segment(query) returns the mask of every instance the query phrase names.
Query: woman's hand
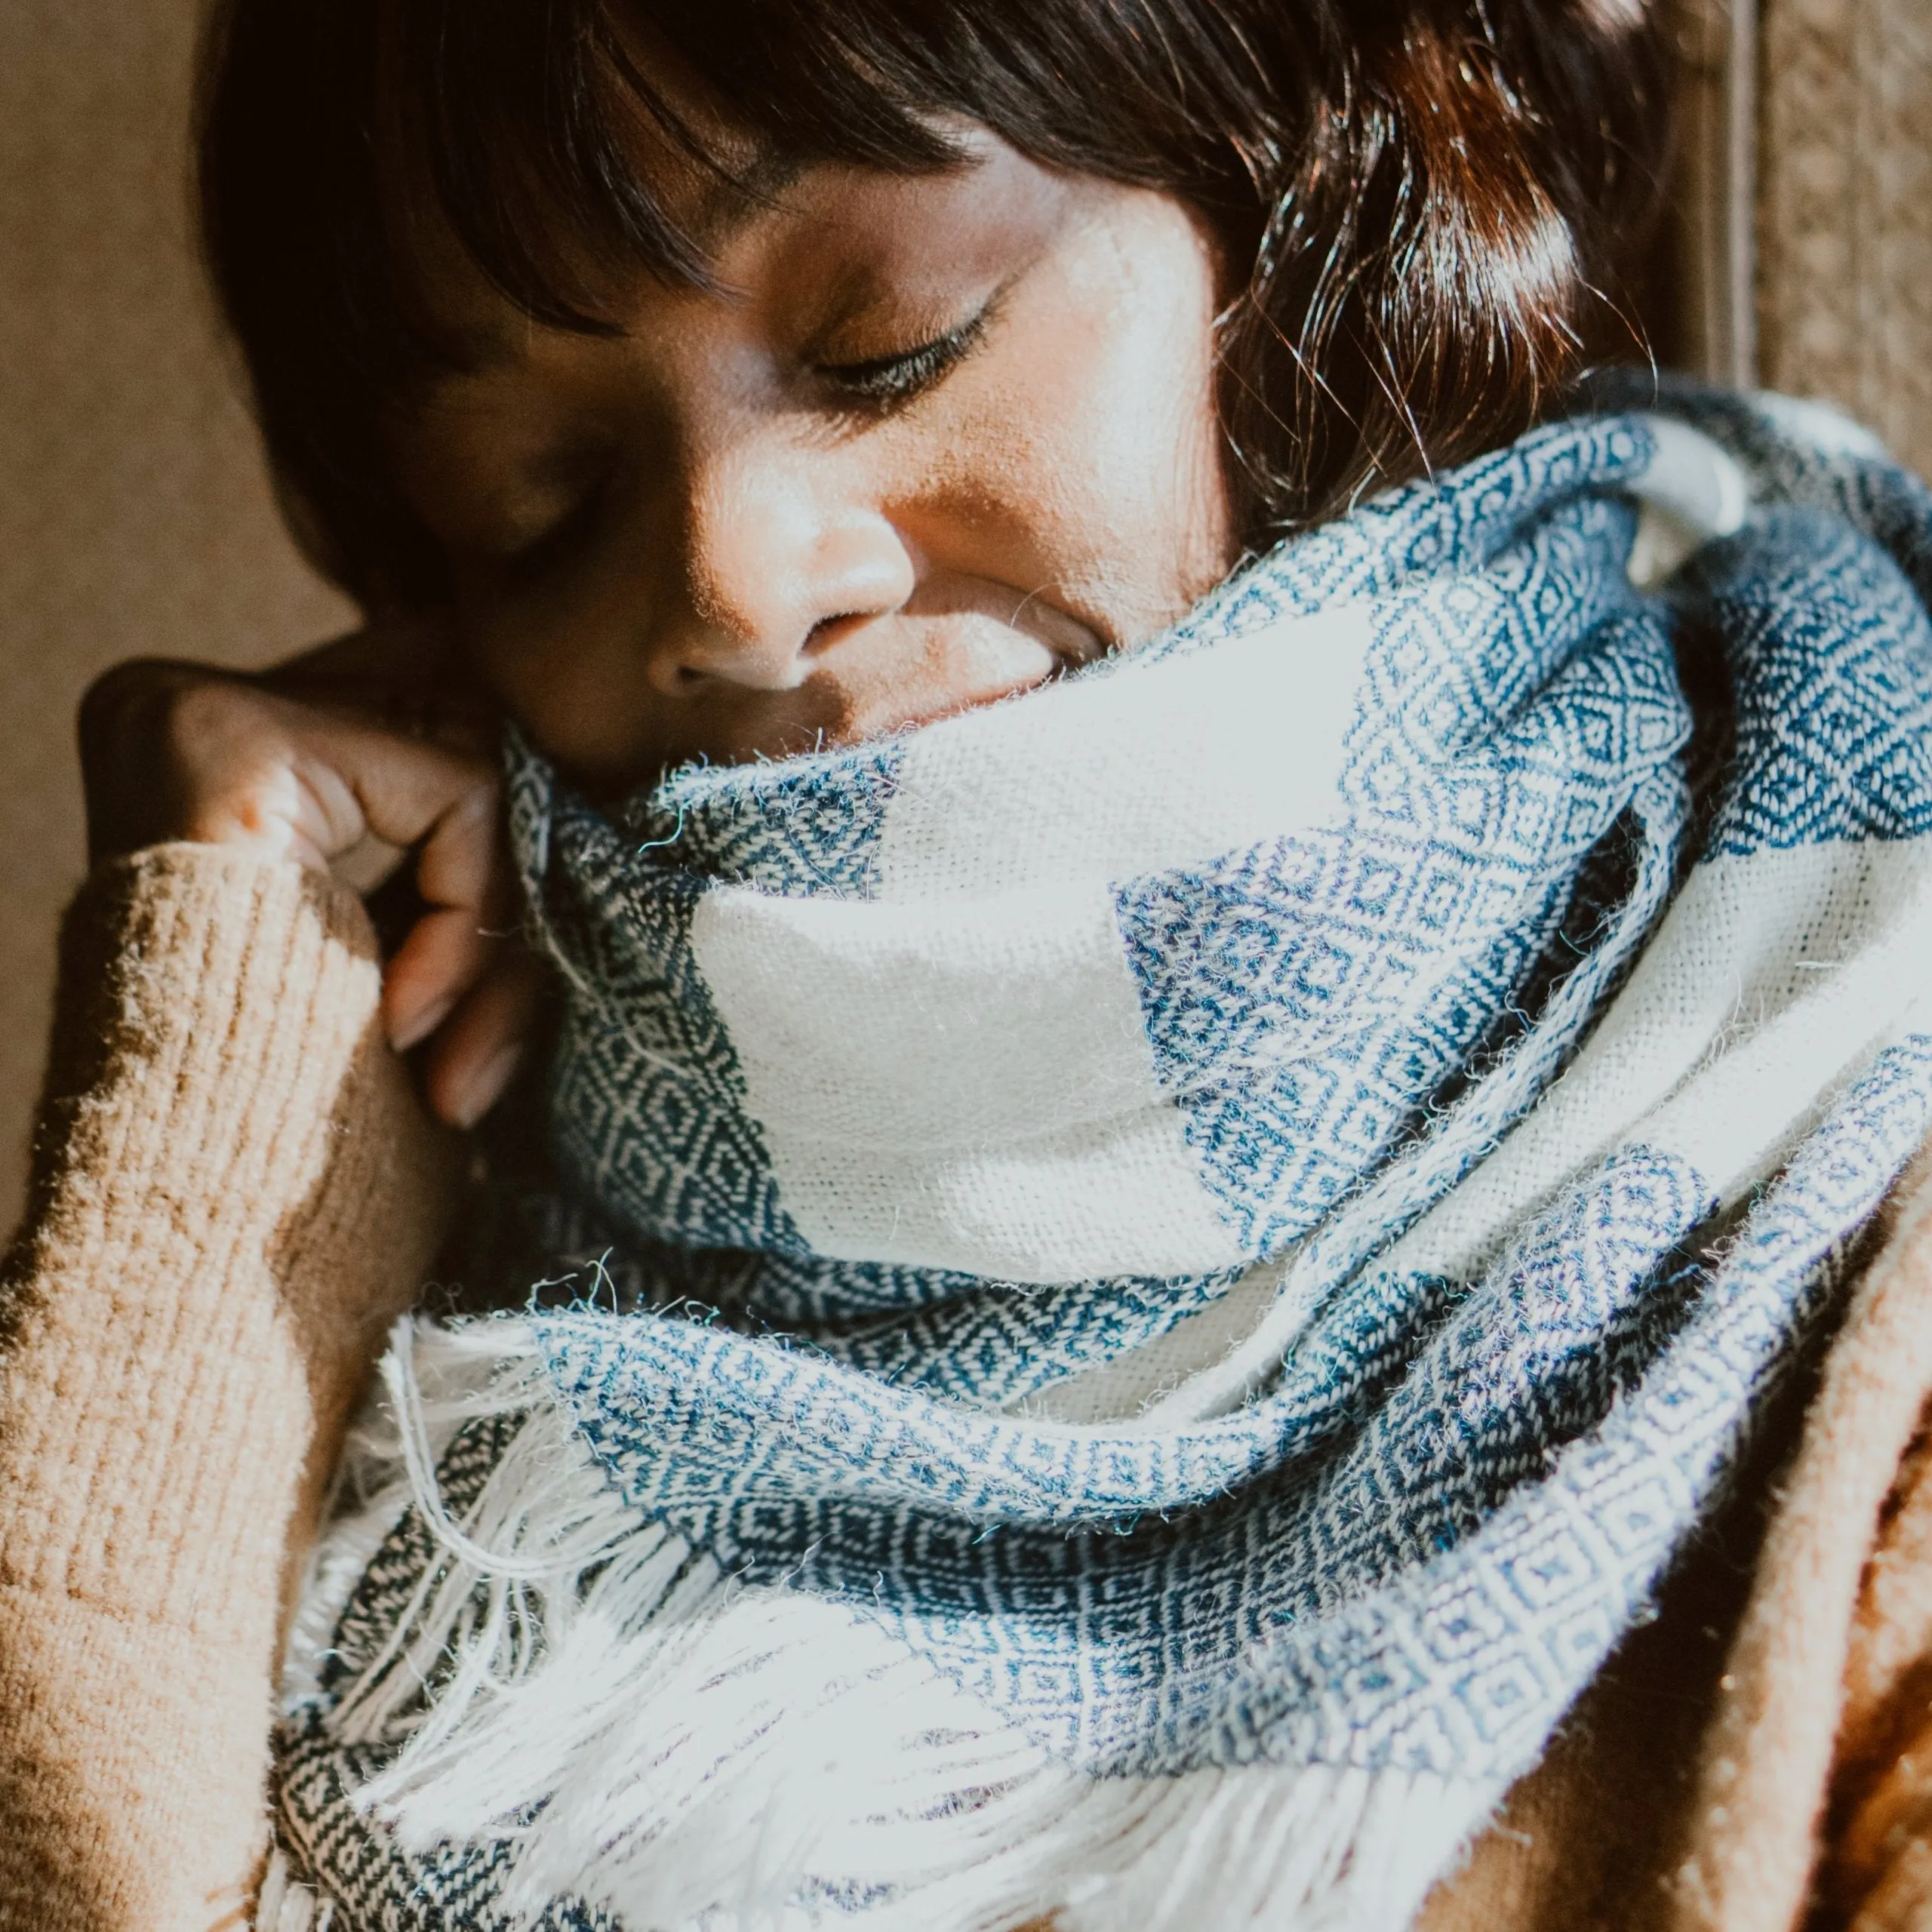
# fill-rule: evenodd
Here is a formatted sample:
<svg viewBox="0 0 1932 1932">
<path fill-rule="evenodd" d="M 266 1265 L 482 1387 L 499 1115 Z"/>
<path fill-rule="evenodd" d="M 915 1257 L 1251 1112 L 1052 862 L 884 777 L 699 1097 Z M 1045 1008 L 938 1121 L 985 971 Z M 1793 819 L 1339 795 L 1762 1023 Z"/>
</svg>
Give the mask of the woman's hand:
<svg viewBox="0 0 1932 1932">
<path fill-rule="evenodd" d="M 516 1069 L 537 998 L 536 967 L 514 940 L 515 893 L 498 822 L 498 783 L 488 712 L 449 673 L 450 654 L 433 632 L 395 626 L 358 633 L 256 678 L 189 663 L 142 660 L 118 666 L 94 684 L 81 707 L 80 737 L 91 855 L 97 860 L 169 840 L 249 847 L 325 871 L 380 844 L 410 850 L 423 912 L 387 964 L 384 990 L 384 1023 L 398 1051 L 426 1041 L 425 1089 L 433 1111 L 459 1128 L 474 1124 L 500 1096 Z"/>
</svg>

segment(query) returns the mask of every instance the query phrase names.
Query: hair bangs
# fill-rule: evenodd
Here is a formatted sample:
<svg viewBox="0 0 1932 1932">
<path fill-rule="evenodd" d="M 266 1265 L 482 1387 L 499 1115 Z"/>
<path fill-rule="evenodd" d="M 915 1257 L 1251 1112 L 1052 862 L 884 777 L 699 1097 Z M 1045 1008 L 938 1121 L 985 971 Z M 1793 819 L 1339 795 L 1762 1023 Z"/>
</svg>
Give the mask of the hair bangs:
<svg viewBox="0 0 1932 1932">
<path fill-rule="evenodd" d="M 706 210 L 769 195 L 784 168 L 829 161 L 908 174 L 944 169 L 958 157 L 948 124 L 977 123 L 1038 162 L 1176 195 L 1215 229 L 1230 276 L 1220 341 L 1221 415 L 1237 514 L 1251 546 L 1334 513 L 1362 495 L 1505 441 L 1563 398 L 1595 340 L 1641 340 L 1618 309 L 1620 266 L 1650 224 L 1668 146 L 1669 52 L 1654 8 L 1623 0 L 217 0 L 202 68 L 201 182 L 204 235 L 217 291 L 247 359 L 267 446 L 320 563 L 367 602 L 433 597 L 441 566 L 389 472 L 385 414 L 460 357 L 434 301 L 454 257 L 538 325 L 602 334 L 617 331 L 627 276 L 709 285 Z"/>
<path fill-rule="evenodd" d="M 707 31 L 691 31 L 700 10 L 667 10 L 663 19 L 620 0 L 555 0 L 544 8 L 491 0 L 438 0 L 386 11 L 374 101 L 389 179 L 416 183 L 405 227 L 441 223 L 488 284 L 536 322 L 561 329 L 611 333 L 611 278 L 639 269 L 666 281 L 706 287 L 712 280 L 705 237 L 687 209 L 721 198 L 761 200 L 778 164 L 836 161 L 907 173 L 945 167 L 957 151 L 931 124 L 934 102 L 881 75 L 873 48 L 829 35 L 772 35 L 767 9 L 726 7 Z"/>
</svg>

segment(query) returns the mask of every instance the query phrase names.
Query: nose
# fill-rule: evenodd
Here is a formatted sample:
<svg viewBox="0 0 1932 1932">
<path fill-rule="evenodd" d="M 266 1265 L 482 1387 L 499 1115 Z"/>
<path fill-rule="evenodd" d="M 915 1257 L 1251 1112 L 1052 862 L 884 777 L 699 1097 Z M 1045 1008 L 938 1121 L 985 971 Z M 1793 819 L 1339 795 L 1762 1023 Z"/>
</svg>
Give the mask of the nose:
<svg viewBox="0 0 1932 1932">
<path fill-rule="evenodd" d="M 912 595 L 917 578 L 912 555 L 843 452 L 821 447 L 785 448 L 773 436 L 740 432 L 689 450 L 672 480 L 675 586 L 658 606 L 647 650 L 647 678 L 664 697 L 690 697 L 720 682 L 768 691 L 794 688 L 809 675 L 816 645 L 850 627 L 836 620 L 887 616 Z"/>
</svg>

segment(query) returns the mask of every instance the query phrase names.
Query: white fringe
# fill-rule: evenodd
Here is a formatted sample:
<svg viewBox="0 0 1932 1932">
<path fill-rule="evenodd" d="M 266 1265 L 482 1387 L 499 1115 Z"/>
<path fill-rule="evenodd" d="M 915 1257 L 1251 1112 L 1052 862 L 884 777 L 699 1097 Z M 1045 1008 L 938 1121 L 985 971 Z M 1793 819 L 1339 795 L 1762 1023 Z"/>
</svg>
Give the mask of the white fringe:
<svg viewBox="0 0 1932 1932">
<path fill-rule="evenodd" d="M 272 1853 L 262 1883 L 254 1921 L 254 1932 L 329 1932 L 334 1918 L 333 1904 L 321 1901 L 315 1890 L 294 1879 L 285 1854 L 278 1848 Z"/>
<path fill-rule="evenodd" d="M 288 1686 L 294 1702 L 313 1697 L 321 1647 L 364 1565 L 405 1506 L 415 1504 L 451 1558 L 326 1719 L 343 1743 L 404 1740 L 389 1767 L 357 1795 L 410 1847 L 502 1840 L 515 1846 L 515 1878 L 503 1904 L 519 1918 L 568 1892 L 636 1925 L 761 1932 L 859 1914 L 869 1932 L 1002 1932 L 1054 1911 L 1065 1932 L 1177 1932 L 1205 1925 L 1291 1932 L 1398 1932 L 1500 1794 L 1433 1777 L 1313 1767 L 1207 1770 L 1174 1778 L 1092 1779 L 1063 1764 L 877 1625 L 803 1592 L 737 1583 L 685 1540 L 626 1506 L 554 1398 L 528 1329 L 507 1321 L 457 1330 L 405 1322 L 385 1364 L 393 1433 L 363 1438 L 351 1475 L 357 1499 L 337 1520 L 312 1568 Z M 527 1412 L 528 1418 L 460 1523 L 445 1512 L 433 1472 L 455 1430 L 474 1416 Z M 450 1673 L 426 1713 L 410 1709 L 426 1675 Z M 844 1895 L 835 1913 L 799 1903 L 826 1888 Z M 266 1916 L 265 1932 L 312 1932 L 306 1921 Z"/>
</svg>

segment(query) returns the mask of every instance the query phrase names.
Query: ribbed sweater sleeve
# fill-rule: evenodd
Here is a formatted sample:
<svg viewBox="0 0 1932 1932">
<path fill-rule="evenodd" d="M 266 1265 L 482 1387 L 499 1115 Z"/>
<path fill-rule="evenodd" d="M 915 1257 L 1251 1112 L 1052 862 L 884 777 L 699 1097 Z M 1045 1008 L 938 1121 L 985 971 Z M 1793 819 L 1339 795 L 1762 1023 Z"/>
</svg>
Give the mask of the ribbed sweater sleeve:
<svg viewBox="0 0 1932 1932">
<path fill-rule="evenodd" d="M 454 1176 L 452 1148 L 424 1119 L 376 1024 L 380 977 L 367 919 L 352 894 L 293 867 L 214 848 L 173 845 L 103 868 L 71 912 L 30 1208 L 0 1279 L 0 1927 L 53 1932 L 197 1932 L 245 1924 L 266 1847 L 264 1781 L 272 1687 L 291 1560 L 309 1531 L 351 1406 L 387 1321 L 415 1296 L 441 1234 Z"/>
</svg>

